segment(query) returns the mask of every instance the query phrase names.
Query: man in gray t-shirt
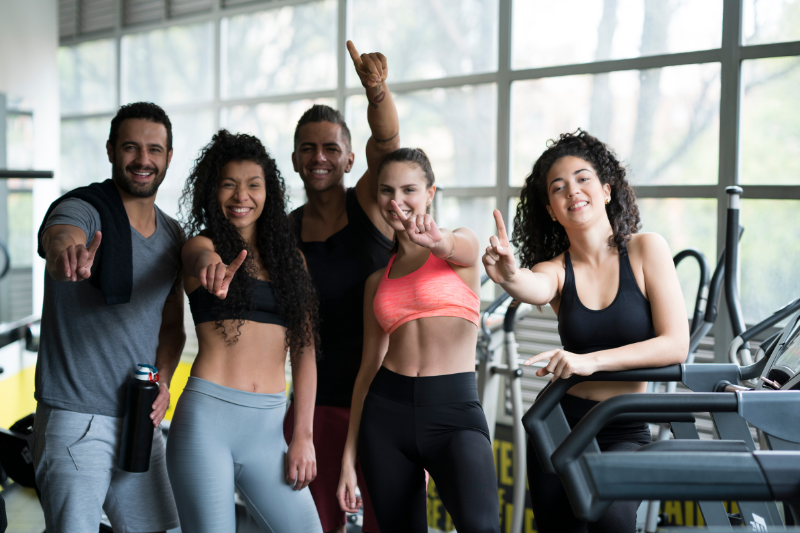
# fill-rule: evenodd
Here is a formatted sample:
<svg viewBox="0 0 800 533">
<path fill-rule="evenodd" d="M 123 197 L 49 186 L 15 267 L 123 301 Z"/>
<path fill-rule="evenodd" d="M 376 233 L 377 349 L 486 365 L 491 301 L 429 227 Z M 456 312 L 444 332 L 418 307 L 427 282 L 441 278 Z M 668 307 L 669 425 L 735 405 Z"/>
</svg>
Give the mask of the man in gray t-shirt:
<svg viewBox="0 0 800 533">
<path fill-rule="evenodd" d="M 41 251 L 47 261 L 40 347 L 36 370 L 37 411 L 30 441 L 48 531 L 97 531 L 103 508 L 116 531 L 156 532 L 178 527 L 177 513 L 166 470 L 164 445 L 160 431 L 155 431 L 149 472 L 138 474 L 124 472 L 117 467 L 126 384 L 139 362 L 158 367 L 161 386 L 150 417 L 158 427 L 169 405 L 169 385 L 185 342 L 180 267 L 182 232 L 178 223 L 155 206 L 156 191 L 164 178 L 172 155 L 171 125 L 165 113 L 155 104 L 139 103 L 123 106 L 112 121 L 107 150 L 112 167 L 112 180 L 103 184 L 105 193 L 119 194 L 122 206 L 115 212 L 95 197 L 71 193 L 72 197 L 62 198 L 49 213 L 41 234 Z M 118 278 L 131 277 L 128 267 L 104 272 L 103 285 L 97 287 L 99 254 L 104 258 L 99 269 L 119 268 L 120 260 L 132 262 L 132 278 L 124 281 L 131 290 L 128 303 L 109 303 L 108 279 L 119 293 Z M 124 232 L 130 230 L 130 260 L 125 246 L 115 248 L 110 236 L 121 227 Z"/>
</svg>

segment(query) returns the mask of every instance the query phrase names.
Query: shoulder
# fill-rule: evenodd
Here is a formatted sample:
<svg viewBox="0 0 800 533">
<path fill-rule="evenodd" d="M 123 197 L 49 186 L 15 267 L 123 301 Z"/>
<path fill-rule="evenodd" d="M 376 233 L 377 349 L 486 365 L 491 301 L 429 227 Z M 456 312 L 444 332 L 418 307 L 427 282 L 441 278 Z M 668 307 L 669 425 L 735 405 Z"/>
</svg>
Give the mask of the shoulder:
<svg viewBox="0 0 800 533">
<path fill-rule="evenodd" d="M 88 202 L 77 198 L 66 198 L 58 203 L 52 210 L 44 224 L 44 229 L 48 229 L 52 226 L 61 225 L 67 225 L 74 226 L 82 230 L 87 236 L 92 235 L 97 231 L 102 231 L 101 219 L 98 210 Z"/>
<path fill-rule="evenodd" d="M 656 233 L 642 233 L 633 235 L 627 245 L 628 252 L 632 256 L 638 256 L 642 261 L 652 256 L 662 256 L 665 254 L 671 257 L 669 246 L 666 240 L 660 235 Z"/>
<path fill-rule="evenodd" d="M 159 217 L 159 221 L 163 223 L 163 227 L 172 239 L 180 246 L 185 240 L 184 233 L 180 224 L 176 219 L 166 214 L 158 206 L 154 206 Z"/>
</svg>

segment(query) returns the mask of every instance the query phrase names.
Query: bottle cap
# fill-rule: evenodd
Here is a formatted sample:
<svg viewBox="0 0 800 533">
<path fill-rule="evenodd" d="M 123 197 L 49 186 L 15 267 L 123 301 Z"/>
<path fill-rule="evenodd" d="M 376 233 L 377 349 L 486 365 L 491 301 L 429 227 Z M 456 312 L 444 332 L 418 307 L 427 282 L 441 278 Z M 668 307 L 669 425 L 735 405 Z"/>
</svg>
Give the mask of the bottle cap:
<svg viewBox="0 0 800 533">
<path fill-rule="evenodd" d="M 144 381 L 148 381 L 156 383 L 159 381 L 159 377 L 157 369 L 154 366 L 145 364 L 137 364 L 135 375 L 136 379 Z"/>
</svg>

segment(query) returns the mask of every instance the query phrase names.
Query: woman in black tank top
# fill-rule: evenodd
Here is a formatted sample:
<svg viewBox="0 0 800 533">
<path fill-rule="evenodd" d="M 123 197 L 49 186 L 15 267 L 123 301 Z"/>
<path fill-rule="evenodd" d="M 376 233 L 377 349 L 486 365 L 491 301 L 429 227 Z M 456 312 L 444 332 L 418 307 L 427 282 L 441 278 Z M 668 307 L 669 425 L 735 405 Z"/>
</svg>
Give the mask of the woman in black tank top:
<svg viewBox="0 0 800 533">
<path fill-rule="evenodd" d="M 608 146 L 580 129 L 574 134 L 563 134 L 538 158 L 525 184 L 514 223 L 513 243 L 519 252 L 521 267 L 517 266 L 501 216 L 495 211 L 499 236 L 491 238 L 483 259 L 488 275 L 515 299 L 538 306 L 550 304 L 558 317 L 562 349 L 546 351 L 528 360 L 526 364 L 548 361 L 536 374 L 542 377 L 552 373 L 553 379 L 598 372 L 662 366 L 683 362 L 688 351 L 689 333 L 683 298 L 669 249 L 664 239 L 655 234 L 638 234 L 639 212 L 625 170 Z M 538 532 L 634 532 L 638 502 L 615 502 L 598 522 L 587 524 L 575 518 L 559 477 L 543 472 L 529 445 L 528 472 L 531 497 Z M 645 391 L 646 383 L 585 382 L 571 388 L 561 404 L 572 427 L 598 402 L 620 394 Z M 601 451 L 633 450 L 651 440 L 647 424 L 611 424 L 597 436 Z"/>
</svg>

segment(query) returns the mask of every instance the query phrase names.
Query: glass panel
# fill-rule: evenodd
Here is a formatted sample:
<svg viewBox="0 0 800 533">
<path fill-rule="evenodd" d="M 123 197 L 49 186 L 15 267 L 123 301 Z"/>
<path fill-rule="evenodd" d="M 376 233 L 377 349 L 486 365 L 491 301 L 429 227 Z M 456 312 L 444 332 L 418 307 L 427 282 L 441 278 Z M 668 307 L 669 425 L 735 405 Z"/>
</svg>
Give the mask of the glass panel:
<svg viewBox="0 0 800 533">
<path fill-rule="evenodd" d="M 105 117 L 81 120 L 61 120 L 61 153 L 59 179 L 61 191 L 66 192 L 80 186 L 88 185 L 93 182 L 102 181 L 111 177 L 111 169 L 106 150 L 106 143 L 108 139 L 111 117 Z"/>
<path fill-rule="evenodd" d="M 445 193 L 441 201 L 441 213 L 436 214 L 437 223 L 442 227 L 452 230 L 461 227 L 471 228 L 477 234 L 479 241 L 479 249 L 481 257 L 489 241 L 489 237 L 496 234 L 496 226 L 492 214 L 496 206 L 496 197 L 448 197 Z M 481 300 L 494 300 L 494 283 L 488 281 L 481 290 Z M 485 272 L 481 264 L 481 276 Z"/>
<path fill-rule="evenodd" d="M 798 87 L 800 83 L 800 57 L 789 57 L 743 61 L 742 78 L 743 95 L 741 111 L 741 184 L 800 184 L 800 108 L 797 104 Z"/>
<path fill-rule="evenodd" d="M 173 157 L 165 179 L 158 191 L 157 200 L 158 205 L 165 213 L 178 219 L 178 207 L 179 199 L 188 176 L 192 169 L 201 149 L 210 141 L 214 131 L 214 115 L 212 110 L 193 112 L 169 113 L 173 128 Z"/>
<path fill-rule="evenodd" d="M 400 137 L 403 146 L 423 148 L 430 157 L 437 185 L 444 187 L 451 186 L 461 187 L 494 185 L 496 173 L 496 135 L 497 97 L 495 84 L 486 84 L 445 89 L 441 88 L 407 93 L 394 94 L 401 125 Z M 357 178 L 363 175 L 367 168 L 363 150 L 370 135 L 369 127 L 366 119 L 367 101 L 365 96 L 348 97 L 346 108 L 346 115 L 353 139 L 353 148 L 357 155 L 351 176 Z"/>
<path fill-rule="evenodd" d="M 696 248 L 705 255 L 710 267 L 709 276 L 713 274 L 717 259 L 716 252 L 717 224 L 717 199 L 689 199 L 669 198 L 665 199 L 643 198 L 636 200 L 640 210 L 642 225 L 640 232 L 655 232 L 665 238 L 673 256 L 688 248 Z M 685 258 L 678 266 L 678 274 L 689 320 L 693 316 L 699 280 L 699 267 L 693 258 Z"/>
<path fill-rule="evenodd" d="M 221 32 L 222 49 L 221 88 L 223 99 L 239 98 L 335 88 L 337 79 L 336 31 L 337 5 L 336 0 L 326 0 L 222 19 Z"/>
<path fill-rule="evenodd" d="M 708 0 L 700 2 L 683 2 L 652 0 L 564 0 L 558 2 L 530 1 L 513 1 L 512 34 L 512 68 L 519 69 L 665 54 L 719 48 L 721 44 L 722 12 L 722 0 Z M 570 21 L 567 26 L 553 21 Z"/>
<path fill-rule="evenodd" d="M 557 139 L 559 134 L 582 128 L 610 145 L 628 167 L 630 180 L 636 184 L 713 184 L 717 182 L 718 172 L 719 105 L 720 95 L 720 65 L 713 63 L 594 75 L 569 76 L 516 82 L 512 86 L 512 165 L 511 184 L 521 185 L 549 139 Z"/>
<path fill-rule="evenodd" d="M 741 220 L 745 230 L 741 240 L 741 297 L 745 322 L 752 324 L 765 318 L 789 301 L 800 296 L 800 279 L 797 275 L 797 266 L 800 262 L 800 226 L 796 225 L 797 215 L 800 210 L 800 201 L 794 200 L 744 200 L 741 205 Z"/>
<path fill-rule="evenodd" d="M 288 187 L 303 189 L 303 184 L 298 174 L 294 171 L 291 156 L 294 149 L 294 132 L 298 121 L 304 112 L 314 104 L 324 104 L 335 108 L 335 100 L 327 98 L 312 100 L 300 100 L 288 103 L 280 103 L 276 104 L 264 103 L 253 106 L 244 105 L 222 108 L 221 117 L 221 126 L 233 132 L 249 133 L 258 137 L 264 144 L 268 151 L 275 159 L 283 177 Z"/>
<path fill-rule="evenodd" d="M 122 104 L 138 101 L 150 101 L 162 106 L 209 101 L 213 94 L 213 69 L 212 64 L 214 40 L 213 26 L 211 22 L 186 26 L 176 26 L 144 33 L 122 36 L 121 70 Z"/>
<path fill-rule="evenodd" d="M 34 165 L 34 150 L 35 152 L 33 125 L 33 118 L 31 115 L 19 114 L 9 112 L 6 118 L 6 141 L 7 155 L 6 168 L 21 170 L 26 169 L 32 169 Z"/>
<path fill-rule="evenodd" d="M 59 47 L 58 52 L 58 59 L 61 115 L 111 111 L 116 107 L 117 87 L 116 45 L 113 39 L 86 42 L 72 47 Z"/>
<path fill-rule="evenodd" d="M 33 194 L 29 192 L 10 192 L 7 197 L 8 207 L 8 248 L 11 255 L 11 268 L 29 267 L 33 265 L 34 254 L 33 201 Z"/>
<path fill-rule="evenodd" d="M 800 1 L 796 0 L 744 0 L 743 13 L 743 44 L 748 45 L 800 40 Z"/>
<path fill-rule="evenodd" d="M 352 0 L 349 5 L 347 34 L 361 53 L 381 52 L 388 58 L 389 82 L 439 78 L 495 71 L 497 67 L 498 20 L 498 0 L 390 0 L 377 2 L 370 0 Z M 358 86 L 359 82 L 348 55 L 347 60 L 347 81 L 349 86 Z"/>
</svg>

